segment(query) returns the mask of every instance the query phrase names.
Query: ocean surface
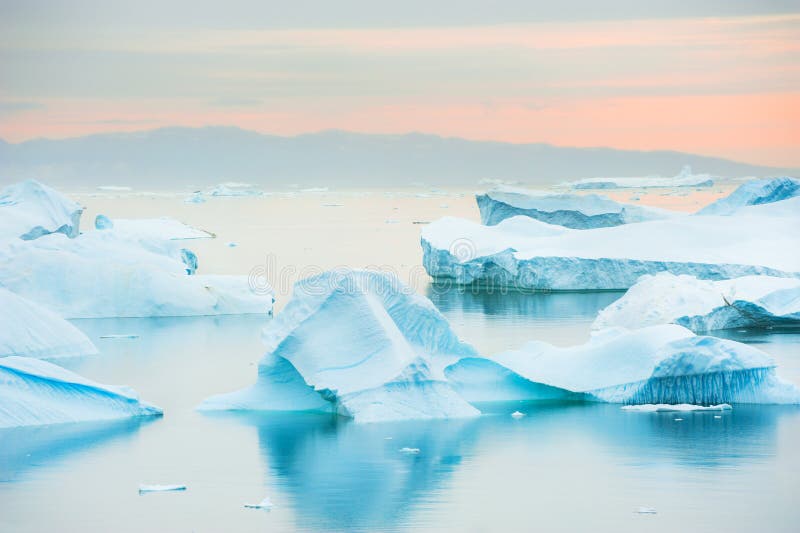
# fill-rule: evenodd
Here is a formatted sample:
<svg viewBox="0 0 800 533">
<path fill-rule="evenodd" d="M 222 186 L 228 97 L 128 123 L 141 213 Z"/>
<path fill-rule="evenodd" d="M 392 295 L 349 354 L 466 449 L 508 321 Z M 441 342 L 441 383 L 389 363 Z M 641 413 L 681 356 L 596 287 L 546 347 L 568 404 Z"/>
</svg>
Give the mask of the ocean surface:
<svg viewBox="0 0 800 533">
<path fill-rule="evenodd" d="M 800 452 L 800 407 L 740 406 L 723 413 L 628 413 L 613 405 L 565 403 L 516 403 L 479 406 L 488 414 L 472 420 L 367 424 L 359 425 L 326 414 L 202 413 L 194 409 L 206 397 L 253 384 L 262 351 L 260 332 L 269 316 L 218 317 L 74 320 L 98 346 L 100 355 L 57 361 L 70 369 L 103 383 L 131 385 L 143 398 L 165 409 L 164 418 L 0 430 L 0 531 L 170 532 L 331 531 L 744 531 L 795 532 L 800 524 Z M 402 275 L 413 275 L 420 254 L 414 220 L 442 215 L 441 210 L 469 212 L 469 198 L 381 197 L 351 200 L 362 206 L 352 216 L 315 198 L 321 218 L 309 218 L 305 246 L 298 244 L 292 221 L 271 219 L 258 202 L 246 198 L 233 218 L 264 213 L 265 220 L 237 233 L 235 221 L 211 217 L 220 204 L 201 207 L 192 216 L 209 229 L 222 231 L 216 242 L 237 238 L 242 246 L 229 250 L 219 242 L 201 243 L 198 254 L 207 271 L 247 273 L 248 259 L 276 252 L 282 269 L 306 253 L 320 264 L 343 264 L 351 250 L 374 247 L 377 260 L 395 260 Z M 433 287 L 421 276 L 414 288 L 434 301 L 462 339 L 488 354 L 537 339 L 565 346 L 586 342 L 596 312 L 619 297 L 621 293 L 490 294 Z M 730 331 L 725 336 L 755 345 L 774 356 L 783 377 L 800 384 L 800 332 Z M 147 209 L 142 200 L 86 199 L 91 212 L 172 214 L 163 198 Z M 141 484 L 186 484 L 186 492 L 138 495 Z M 243 504 L 260 502 L 267 495 L 275 505 L 270 511 L 247 509 Z M 384 219 L 398 218 L 384 234 Z M 419 448 L 419 454 L 402 454 L 401 448 Z M 519 420 L 509 416 L 516 409 L 527 415 Z M 133 338 L 100 338 L 109 334 L 137 336 Z M 173 199 L 176 211 L 190 210 Z M 360 227 L 360 215 L 372 225 Z"/>
</svg>

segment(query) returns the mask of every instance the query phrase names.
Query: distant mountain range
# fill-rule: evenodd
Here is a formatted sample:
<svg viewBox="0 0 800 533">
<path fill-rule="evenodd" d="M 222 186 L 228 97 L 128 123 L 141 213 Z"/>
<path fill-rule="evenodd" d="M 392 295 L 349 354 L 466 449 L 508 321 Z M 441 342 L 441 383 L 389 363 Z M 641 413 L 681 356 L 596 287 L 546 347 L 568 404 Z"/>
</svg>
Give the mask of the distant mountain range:
<svg viewBox="0 0 800 533">
<path fill-rule="evenodd" d="M 728 177 L 749 176 L 798 175 L 797 170 L 751 165 L 724 159 L 670 151 L 637 151 L 602 148 L 571 148 L 540 144 L 519 144 L 469 140 L 414 133 L 398 135 L 368 134 L 331 131 L 287 137 L 262 134 L 233 127 L 180 128 L 172 127 L 142 132 L 100 134 L 60 140 L 33 140 L 15 144 L 0 141 L 0 184 L 27 178 L 37 178 L 57 186 L 129 185 L 136 188 L 181 189 L 207 186 L 226 181 L 246 181 L 266 188 L 281 189 L 296 184 L 301 186 L 360 187 L 399 187 L 419 183 L 437 186 L 478 186 L 481 180 L 494 179 L 534 186 L 589 177 L 608 176 L 676 175 L 683 165 L 691 165 L 695 171 Z"/>
</svg>

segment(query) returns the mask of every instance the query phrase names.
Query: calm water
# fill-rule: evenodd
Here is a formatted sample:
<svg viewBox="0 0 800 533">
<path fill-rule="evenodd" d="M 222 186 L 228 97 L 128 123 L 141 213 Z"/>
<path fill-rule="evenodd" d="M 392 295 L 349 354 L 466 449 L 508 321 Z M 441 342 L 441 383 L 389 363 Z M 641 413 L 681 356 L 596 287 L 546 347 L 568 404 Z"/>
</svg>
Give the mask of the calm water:
<svg viewBox="0 0 800 533">
<path fill-rule="evenodd" d="M 66 361 L 64 365 L 101 382 L 129 384 L 167 412 L 163 419 L 0 430 L 0 531 L 285 531 L 394 530 L 511 531 L 797 531 L 800 515 L 796 497 L 800 488 L 800 407 L 738 407 L 716 419 L 713 413 L 675 414 L 627 413 L 612 405 L 519 404 L 485 407 L 493 413 L 474 420 L 357 425 L 320 414 L 200 414 L 193 409 L 206 396 L 251 385 L 262 350 L 258 332 L 267 319 L 256 317 L 174 319 L 116 319 L 75 321 L 99 346 L 102 355 Z M 483 295 L 426 289 L 460 335 L 485 353 L 501 350 L 534 338 L 565 345 L 585 342 L 595 313 L 620 295 L 616 293 Z M 732 332 L 727 336 L 757 345 L 777 358 L 784 376 L 800 383 L 800 334 Z M 186 483 L 187 492 L 138 495 L 139 483 Z M 242 508 L 268 495 L 276 505 L 270 512 Z M 136 333 L 139 339 L 99 339 L 107 333 Z M 657 515 L 636 514 L 638 507 L 655 507 Z M 420 448 L 418 456 L 399 453 L 401 447 Z M 508 416 L 514 409 L 528 413 L 518 421 Z"/>
</svg>

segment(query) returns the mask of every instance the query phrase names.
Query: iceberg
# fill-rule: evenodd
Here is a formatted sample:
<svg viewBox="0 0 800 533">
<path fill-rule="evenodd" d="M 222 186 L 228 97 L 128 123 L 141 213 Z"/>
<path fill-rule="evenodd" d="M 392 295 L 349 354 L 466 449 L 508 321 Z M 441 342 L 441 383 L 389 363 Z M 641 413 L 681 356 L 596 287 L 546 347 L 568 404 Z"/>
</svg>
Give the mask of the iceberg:
<svg viewBox="0 0 800 533">
<path fill-rule="evenodd" d="M 677 214 L 666 210 L 644 207 L 617 202 L 605 196 L 593 194 L 584 195 L 572 194 L 558 194 L 507 187 L 499 187 L 475 196 L 480 211 L 482 225 L 495 225 L 509 218 L 520 215 L 527 216 L 546 223 L 576 229 L 583 229 L 616 226 L 629 223 L 668 218 Z"/>
<path fill-rule="evenodd" d="M 641 405 L 625 405 L 620 409 L 628 411 L 658 413 L 665 412 L 706 412 L 711 411 L 716 412 L 733 410 L 729 404 L 723 404 L 706 406 L 689 404 L 643 404 Z"/>
<path fill-rule="evenodd" d="M 157 416 L 162 414 L 161 409 L 139 400 L 138 395 L 130 388 L 104 385 L 94 382 L 58 366 L 41 360 L 25 357 L 11 356 L 0 358 L 0 428 L 113 419 L 144 416 Z"/>
<path fill-rule="evenodd" d="M 679 174 L 673 177 L 646 176 L 648 177 L 588 178 L 565 184 L 579 190 L 630 188 L 661 188 L 684 187 L 711 187 L 714 183 L 713 177 L 708 174 L 693 174 L 689 165 L 683 167 Z"/>
<path fill-rule="evenodd" d="M 83 209 L 80 205 L 65 197 L 53 189 L 35 180 L 27 180 L 7 187 L 0 191 L 0 240 L 8 238 L 19 238 L 25 240 L 31 240 L 49 234 L 58 232 L 72 238 L 78 236 L 80 219 Z"/>
<path fill-rule="evenodd" d="M 445 319 L 429 300 L 414 293 L 394 276 L 374 271 L 341 270 L 328 272 L 296 283 L 292 299 L 278 316 L 265 327 L 263 338 L 268 351 L 260 362 L 258 379 L 255 385 L 242 391 L 212 397 L 201 403 L 200 410 L 287 410 L 332 411 L 360 422 L 414 419 L 470 417 L 480 413 L 456 394 L 444 378 L 444 367 L 466 356 L 478 356 L 474 349 L 458 339 Z"/>
<path fill-rule="evenodd" d="M 49 310 L 0 287 L 0 350 L 0 358 L 10 356 L 23 356 L 37 358 L 53 358 L 92 355 L 98 353 L 97 349 L 85 334 L 61 317 Z"/>
<path fill-rule="evenodd" d="M 788 177 L 773 178 L 752 180 L 740 186 L 728 196 L 718 200 L 698 211 L 697 215 L 731 215 L 737 212 L 741 207 L 771 203 L 795 197 L 800 196 L 800 180 Z"/>
<path fill-rule="evenodd" d="M 800 226 L 800 197 L 774 203 L 742 208 L 736 217 L 716 216 L 686 216 L 604 228 L 577 230 L 551 225 L 522 216 L 509 218 L 494 226 L 483 226 L 471 221 L 450 217 L 440 219 L 424 228 L 421 237 L 425 270 L 438 282 L 529 290 L 624 290 L 634 285 L 641 276 L 665 271 L 714 280 L 754 275 L 769 275 L 779 277 L 800 277 L 800 248 L 795 235 L 786 229 Z"/>
<path fill-rule="evenodd" d="M 196 268 L 196 257 L 191 251 L 181 247 L 180 242 L 138 232 L 129 233 L 117 220 L 114 229 L 89 231 L 73 239 L 60 234 L 48 235 L 32 241 L 17 241 L 0 248 L 0 285 L 67 318 L 182 316 L 256 313 L 265 314 L 271 312 L 273 301 L 272 291 L 264 286 L 252 289 L 247 276 L 214 275 L 191 275 Z"/>
<path fill-rule="evenodd" d="M 596 332 L 586 344 L 566 348 L 556 347 L 545 342 L 533 341 L 519 349 L 500 353 L 488 358 L 464 358 L 445 369 L 446 376 L 455 389 L 470 402 L 550 399 L 592 401 L 627 404 L 682 404 L 713 405 L 743 403 L 766 404 L 800 404 L 800 389 L 776 376 L 774 362 L 767 354 L 751 346 L 729 340 L 695 335 L 687 329 L 677 325 L 660 325 L 634 330 L 612 328 Z"/>
<path fill-rule="evenodd" d="M 752 328 L 768 328 L 786 326 L 800 327 L 800 279 L 765 276 L 750 276 L 720 281 L 702 280 L 686 275 L 677 276 L 666 272 L 651 276 L 644 276 L 626 292 L 624 296 L 599 312 L 593 326 L 594 330 L 615 326 L 632 328 L 671 323 L 682 325 L 697 333 L 725 329 Z"/>
<path fill-rule="evenodd" d="M 236 197 L 259 196 L 263 196 L 264 192 L 261 190 L 253 188 L 249 183 L 226 182 L 215 186 L 205 192 L 206 195 L 216 197 Z"/>
</svg>

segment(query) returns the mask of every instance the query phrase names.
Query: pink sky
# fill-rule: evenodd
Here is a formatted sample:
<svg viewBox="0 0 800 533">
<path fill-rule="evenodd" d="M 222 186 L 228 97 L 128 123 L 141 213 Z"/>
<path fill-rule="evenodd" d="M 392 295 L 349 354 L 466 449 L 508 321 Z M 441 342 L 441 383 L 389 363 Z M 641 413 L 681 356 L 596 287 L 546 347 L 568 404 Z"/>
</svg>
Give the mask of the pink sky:
<svg viewBox="0 0 800 533">
<path fill-rule="evenodd" d="M 672 149 L 776 166 L 800 166 L 800 15 L 628 21 L 561 22 L 439 28 L 228 30 L 201 29 L 105 32 L 98 28 L 77 34 L 55 31 L 40 35 L 7 33 L 0 41 L 8 77 L 0 85 L 0 137 L 13 142 L 39 137 L 66 137 L 102 132 L 149 129 L 162 126 L 234 125 L 267 133 L 288 135 L 334 128 L 371 133 L 425 132 L 476 139 L 638 149 Z"/>
</svg>

